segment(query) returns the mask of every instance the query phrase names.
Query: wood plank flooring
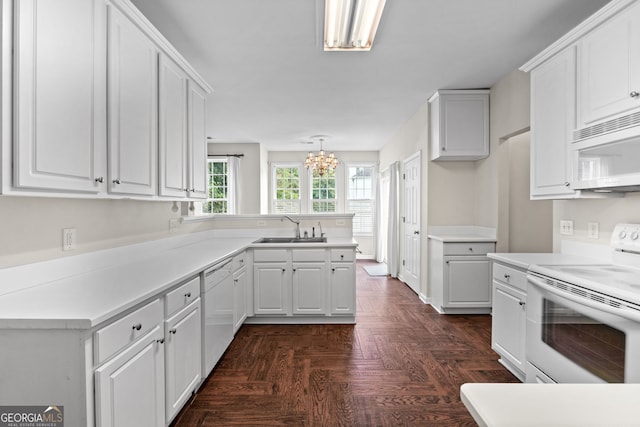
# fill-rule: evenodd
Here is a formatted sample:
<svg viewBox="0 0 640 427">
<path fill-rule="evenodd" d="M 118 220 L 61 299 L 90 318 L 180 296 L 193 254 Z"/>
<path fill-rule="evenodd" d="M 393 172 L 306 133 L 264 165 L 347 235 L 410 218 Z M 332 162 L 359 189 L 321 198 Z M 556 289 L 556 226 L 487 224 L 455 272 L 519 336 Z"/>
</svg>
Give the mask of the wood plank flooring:
<svg viewBox="0 0 640 427">
<path fill-rule="evenodd" d="M 516 378 L 497 362 L 498 356 L 490 349 L 491 317 L 486 315 L 439 315 L 431 306 L 423 304 L 413 292 L 400 281 L 386 277 L 370 277 L 362 268 L 368 261 L 359 261 L 357 267 L 357 325 L 308 325 L 300 326 L 244 325 L 210 377 L 173 423 L 173 427 L 265 426 L 475 426 L 474 422 L 459 398 L 460 385 L 466 382 L 517 382 Z"/>
</svg>

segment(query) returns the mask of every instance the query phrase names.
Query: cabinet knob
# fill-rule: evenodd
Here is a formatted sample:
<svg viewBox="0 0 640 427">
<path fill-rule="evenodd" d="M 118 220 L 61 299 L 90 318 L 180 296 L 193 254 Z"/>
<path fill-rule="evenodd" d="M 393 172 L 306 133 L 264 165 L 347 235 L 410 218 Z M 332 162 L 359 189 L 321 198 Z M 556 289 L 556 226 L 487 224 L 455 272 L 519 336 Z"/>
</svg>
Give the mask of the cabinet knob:
<svg viewBox="0 0 640 427">
<path fill-rule="evenodd" d="M 508 274 L 504 274 L 504 278 L 507 280 L 511 279 L 510 278 L 510 275 Z"/>
<path fill-rule="evenodd" d="M 629 92 L 631 93 L 629 94 L 631 98 L 638 98 L 636 97 L 640 96 L 640 93 L 636 91 L 631 91 L 633 92 Z"/>
<path fill-rule="evenodd" d="M 112 182 L 115 184 L 121 184 L 121 180 L 118 178 L 114 179 Z"/>
<path fill-rule="evenodd" d="M 473 247 L 469 247 L 468 250 L 471 252 L 473 252 Z"/>
<path fill-rule="evenodd" d="M 140 331 L 142 327 L 141 323 L 136 323 L 138 324 L 134 324 L 132 327 L 133 330 Z"/>
<path fill-rule="evenodd" d="M 177 329 L 175 328 L 171 328 L 169 331 L 170 334 L 174 334 L 174 336 L 177 332 Z"/>
<path fill-rule="evenodd" d="M 191 296 L 191 292 L 189 292 L 185 294 L 186 299 L 187 298 L 190 298 Z"/>
<path fill-rule="evenodd" d="M 296 268 L 293 268 L 292 271 L 295 272 L 296 272 Z"/>
<path fill-rule="evenodd" d="M 441 150 L 444 151 L 446 151 L 446 147 L 444 145 Z"/>
<path fill-rule="evenodd" d="M 332 268 L 332 272 L 335 272 L 337 270 L 334 268 Z"/>
<path fill-rule="evenodd" d="M 96 177 L 95 180 L 95 182 L 99 183 L 103 183 L 104 179 L 103 177 Z"/>
<path fill-rule="evenodd" d="M 340 255 L 341 260 L 345 259 L 344 258 L 344 255 Z"/>
<path fill-rule="evenodd" d="M 570 185 L 570 182 L 565 182 L 564 186 L 565 185 L 567 187 L 571 186 Z"/>
<path fill-rule="evenodd" d="M 286 272 L 286 269 L 284 268 L 282 268 L 282 272 Z"/>
<path fill-rule="evenodd" d="M 519 305 L 521 306 L 525 306 L 526 302 L 522 301 L 519 301 Z"/>
<path fill-rule="evenodd" d="M 165 341 L 165 339 L 163 338 L 161 338 L 156 341 L 160 344 L 163 344 Z"/>
<path fill-rule="evenodd" d="M 239 281 L 239 279 L 234 279 L 234 283 L 238 283 Z"/>
</svg>

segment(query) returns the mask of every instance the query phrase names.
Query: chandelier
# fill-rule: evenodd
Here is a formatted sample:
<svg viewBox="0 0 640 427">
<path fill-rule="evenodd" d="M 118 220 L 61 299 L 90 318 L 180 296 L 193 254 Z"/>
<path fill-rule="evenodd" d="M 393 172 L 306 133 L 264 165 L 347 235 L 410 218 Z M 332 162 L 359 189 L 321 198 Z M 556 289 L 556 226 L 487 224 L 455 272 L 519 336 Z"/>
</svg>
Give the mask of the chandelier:
<svg viewBox="0 0 640 427">
<path fill-rule="evenodd" d="M 320 150 L 316 156 L 313 152 L 309 152 L 304 163 L 306 169 L 310 169 L 317 172 L 319 176 L 323 176 L 328 170 L 335 170 L 338 164 L 338 160 L 333 152 L 327 155 L 326 155 L 322 145 L 323 143 L 323 139 L 320 139 Z"/>
</svg>

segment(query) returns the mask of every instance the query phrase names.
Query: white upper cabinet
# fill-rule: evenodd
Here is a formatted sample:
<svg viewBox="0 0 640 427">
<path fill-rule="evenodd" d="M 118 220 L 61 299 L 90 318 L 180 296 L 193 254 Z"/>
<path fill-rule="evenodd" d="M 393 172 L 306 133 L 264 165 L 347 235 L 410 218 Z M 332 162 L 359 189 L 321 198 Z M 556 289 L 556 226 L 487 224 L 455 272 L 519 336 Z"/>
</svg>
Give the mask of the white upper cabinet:
<svg viewBox="0 0 640 427">
<path fill-rule="evenodd" d="M 186 197 L 188 189 L 187 172 L 188 151 L 187 146 L 187 77 L 183 70 L 168 57 L 160 55 L 159 82 L 159 95 L 160 147 L 159 151 L 160 157 L 160 184 L 159 193 L 163 196 Z"/>
<path fill-rule="evenodd" d="M 575 126 L 575 47 L 567 49 L 531 72 L 531 183 L 531 198 L 536 199 L 573 197 L 576 192 L 570 188 L 571 170 L 568 145 L 571 133 Z"/>
<path fill-rule="evenodd" d="M 476 160 L 487 157 L 489 153 L 489 90 L 440 90 L 429 99 L 430 115 L 430 132 L 431 160 Z"/>
<path fill-rule="evenodd" d="M 14 97 L 13 186 L 19 188 L 95 193 L 101 191 L 105 179 L 106 115 L 106 67 L 104 15 L 104 2 L 100 0 L 22 0 L 14 2 Z"/>
<path fill-rule="evenodd" d="M 3 87 L 13 87 L 13 91 L 3 91 L 3 105 L 14 107 L 2 109 L 7 130 L 2 136 L 1 193 L 56 196 L 156 199 L 167 196 L 174 198 L 206 198 L 206 100 L 211 88 L 138 10 L 129 0 L 19 0 L 2 9 L 12 13 L 14 17 L 3 17 L 5 39 L 2 48 L 3 67 L 13 71 L 1 73 Z"/>
<path fill-rule="evenodd" d="M 110 4 L 108 10 L 108 97 L 109 101 L 108 180 L 109 192 L 125 194 L 155 195 L 157 186 L 157 155 L 158 147 L 157 130 L 158 52 L 151 40 L 126 17 Z"/>
<path fill-rule="evenodd" d="M 188 137 L 189 157 L 188 161 L 189 175 L 189 197 L 207 199 L 207 150 L 206 127 L 206 94 L 194 81 L 189 81 L 188 106 Z"/>
<path fill-rule="evenodd" d="M 640 3 L 636 3 L 617 15 L 612 17 L 583 37 L 578 44 L 578 128 L 586 128 L 600 122 L 616 118 L 640 107 Z M 588 137 L 593 134 L 593 129 L 587 132 Z"/>
</svg>

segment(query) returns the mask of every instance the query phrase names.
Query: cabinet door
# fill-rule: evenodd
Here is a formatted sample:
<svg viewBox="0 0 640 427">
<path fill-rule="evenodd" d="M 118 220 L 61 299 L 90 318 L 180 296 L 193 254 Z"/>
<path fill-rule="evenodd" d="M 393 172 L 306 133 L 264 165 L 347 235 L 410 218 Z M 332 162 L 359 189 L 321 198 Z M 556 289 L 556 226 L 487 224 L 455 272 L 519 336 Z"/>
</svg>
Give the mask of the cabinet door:
<svg viewBox="0 0 640 427">
<path fill-rule="evenodd" d="M 109 90 L 108 94 L 109 122 L 108 166 L 109 170 L 108 187 L 111 193 L 146 195 L 155 195 L 157 184 L 157 153 L 158 149 L 157 130 L 157 99 L 158 83 L 157 79 L 158 53 L 154 45 L 144 33 L 114 7 L 108 6 L 108 74 Z"/>
<path fill-rule="evenodd" d="M 187 75 L 172 60 L 160 54 L 159 69 L 159 115 L 160 131 L 159 135 L 160 181 L 159 194 L 163 196 L 186 197 L 188 188 L 187 171 L 188 154 L 187 149 Z"/>
<path fill-rule="evenodd" d="M 234 334 L 240 328 L 247 317 L 247 306 L 246 302 L 247 294 L 247 272 L 245 267 L 244 267 L 234 273 Z"/>
<path fill-rule="evenodd" d="M 189 116 L 189 197 L 196 198 L 207 198 L 207 150 L 206 127 L 206 93 L 193 82 L 189 82 L 189 92 L 188 96 L 189 108 L 188 112 Z"/>
<path fill-rule="evenodd" d="M 14 187 L 95 193 L 102 190 L 106 169 L 106 47 L 104 22 L 105 6 L 102 0 L 22 0 L 13 2 L 15 10 L 15 39 L 14 44 L 15 76 L 14 109 L 15 117 L 14 140 Z"/>
<path fill-rule="evenodd" d="M 254 263 L 254 310 L 256 314 L 278 314 L 285 315 L 291 313 L 291 305 L 289 301 L 289 290 L 291 279 L 291 272 L 287 270 L 287 263 Z"/>
<path fill-rule="evenodd" d="M 330 282 L 331 280 L 331 314 L 346 314 L 351 315 L 355 314 L 355 269 L 353 263 L 334 263 L 331 267 Z"/>
<path fill-rule="evenodd" d="M 444 307 L 467 307 L 474 308 L 491 307 L 491 285 L 490 262 L 487 258 L 467 257 L 459 257 L 457 258 L 445 258 L 444 285 Z"/>
<path fill-rule="evenodd" d="M 201 322 L 200 300 L 198 299 L 171 318 L 165 322 L 166 374 L 166 422 L 171 421 L 179 411 L 197 387 L 201 378 Z"/>
<path fill-rule="evenodd" d="M 557 55 L 556 57 L 531 72 L 531 166 L 530 170 L 531 180 L 531 198 L 559 198 L 572 195 L 576 192 L 570 188 L 571 175 L 570 170 L 569 145 L 571 138 L 571 133 L 575 126 L 575 47 L 571 47 Z"/>
<path fill-rule="evenodd" d="M 523 292 L 494 280 L 493 297 L 492 322 L 492 348 L 508 361 L 512 365 L 519 370 L 522 377 L 524 374 L 526 312 L 525 308 L 526 296 Z"/>
<path fill-rule="evenodd" d="M 160 342 L 163 338 L 161 326 L 156 326 L 148 335 L 104 365 L 95 370 L 95 387 L 96 421 L 97 427 L 116 427 L 125 426 L 154 427 L 165 425 L 164 394 L 164 348 Z"/>
<path fill-rule="evenodd" d="M 578 75 L 580 90 L 578 104 L 580 109 L 579 122 L 582 128 L 599 121 L 608 119 L 640 107 L 640 47 L 640 4 L 636 4 L 593 30 L 582 39 L 579 45 L 579 60 Z"/>
<path fill-rule="evenodd" d="M 303 263 L 293 263 L 292 285 L 293 289 L 293 314 L 313 314 L 322 315 L 326 314 L 325 304 L 326 284 L 326 268 L 324 263 L 320 262 L 307 262 Z"/>
</svg>

